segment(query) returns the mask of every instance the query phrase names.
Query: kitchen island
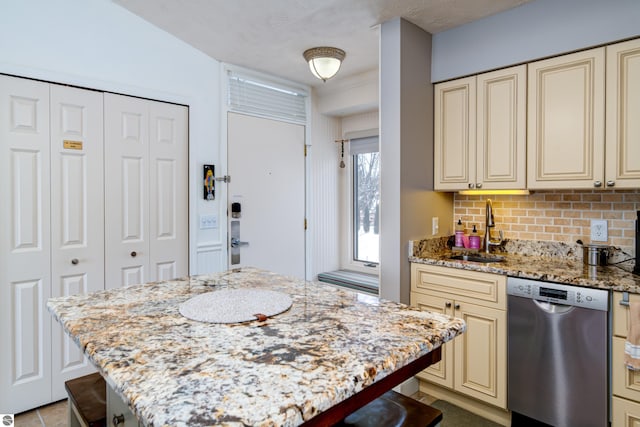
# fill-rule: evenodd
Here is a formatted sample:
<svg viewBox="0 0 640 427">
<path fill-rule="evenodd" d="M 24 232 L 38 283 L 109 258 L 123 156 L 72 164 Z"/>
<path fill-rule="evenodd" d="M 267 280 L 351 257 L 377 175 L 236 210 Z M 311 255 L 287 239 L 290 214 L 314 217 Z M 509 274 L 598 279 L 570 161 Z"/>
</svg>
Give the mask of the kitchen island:
<svg viewBox="0 0 640 427">
<path fill-rule="evenodd" d="M 293 426 L 303 424 L 331 424 L 439 359 L 441 345 L 463 332 L 466 326 L 462 320 L 435 313 L 421 311 L 407 306 L 323 284 L 303 281 L 255 269 L 241 269 L 217 274 L 144 284 L 89 294 L 50 299 L 47 307 L 143 425 L 230 425 Z M 286 293 L 294 301 L 287 311 L 267 319 L 233 324 L 206 323 L 188 319 L 180 314 L 178 306 L 194 296 L 223 289 L 248 289 L 252 287 Z"/>
</svg>

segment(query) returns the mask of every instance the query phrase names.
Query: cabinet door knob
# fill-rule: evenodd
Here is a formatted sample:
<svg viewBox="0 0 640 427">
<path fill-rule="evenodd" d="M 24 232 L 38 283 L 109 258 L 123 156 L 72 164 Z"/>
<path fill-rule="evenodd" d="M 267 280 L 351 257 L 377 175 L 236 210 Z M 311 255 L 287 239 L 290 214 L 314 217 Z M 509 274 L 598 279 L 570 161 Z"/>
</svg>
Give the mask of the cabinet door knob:
<svg viewBox="0 0 640 427">
<path fill-rule="evenodd" d="M 597 187 L 598 188 L 602 186 L 602 182 L 600 181 L 595 181 L 594 183 L 594 187 Z"/>
<path fill-rule="evenodd" d="M 137 252 L 135 251 L 133 251 L 130 253 L 131 257 L 135 257 L 137 256 Z"/>
<path fill-rule="evenodd" d="M 112 423 L 114 427 L 116 427 L 120 424 L 124 424 L 125 418 L 123 414 L 117 415 L 114 414 L 112 419 Z"/>
<path fill-rule="evenodd" d="M 472 189 L 476 186 L 472 183 L 469 183 L 468 186 L 469 189 Z"/>
<path fill-rule="evenodd" d="M 615 181 L 610 180 L 606 182 L 607 187 L 611 187 L 615 186 Z"/>
<path fill-rule="evenodd" d="M 73 265 L 77 265 L 79 262 L 80 261 L 76 258 L 75 258 L 71 260 L 71 264 Z"/>
<path fill-rule="evenodd" d="M 455 304 L 454 308 L 457 310 L 460 309 L 460 304 Z"/>
<path fill-rule="evenodd" d="M 477 183 L 476 186 L 476 188 L 482 188 L 482 183 Z"/>
<path fill-rule="evenodd" d="M 452 303 L 450 302 L 446 302 L 445 305 L 445 307 L 450 308 L 452 305 Z"/>
</svg>

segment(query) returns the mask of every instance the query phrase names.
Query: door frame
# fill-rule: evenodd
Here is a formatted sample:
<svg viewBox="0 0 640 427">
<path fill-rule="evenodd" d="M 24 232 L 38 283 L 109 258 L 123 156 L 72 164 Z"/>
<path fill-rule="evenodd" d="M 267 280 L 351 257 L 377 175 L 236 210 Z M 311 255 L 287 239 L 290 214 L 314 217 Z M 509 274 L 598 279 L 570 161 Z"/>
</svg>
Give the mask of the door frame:
<svg viewBox="0 0 640 427">
<path fill-rule="evenodd" d="M 227 119 L 230 112 L 301 125 L 305 127 L 304 131 L 306 152 L 304 159 L 304 194 L 305 204 L 304 213 L 307 224 L 304 241 L 305 247 L 305 280 L 311 280 L 312 270 L 312 235 L 309 214 L 312 210 L 310 194 L 311 183 L 310 160 L 312 152 L 311 147 L 311 103 L 310 99 L 311 93 L 311 88 L 288 80 L 229 64 L 221 63 L 220 79 L 221 83 L 220 100 L 221 104 L 220 131 L 220 165 L 216 165 L 215 177 L 222 177 L 228 175 L 228 138 Z M 260 80 L 266 80 L 285 87 L 293 88 L 300 93 L 305 93 L 305 102 L 306 118 L 305 122 L 281 119 L 239 110 L 230 107 L 227 102 L 228 84 L 228 75 L 229 71 L 249 76 L 254 76 Z M 228 248 L 229 236 L 227 212 L 228 208 L 228 185 L 219 181 L 216 184 L 216 197 L 219 201 L 218 207 L 219 227 L 219 242 L 221 254 L 219 270 L 224 271 L 228 269 L 229 252 Z"/>
</svg>

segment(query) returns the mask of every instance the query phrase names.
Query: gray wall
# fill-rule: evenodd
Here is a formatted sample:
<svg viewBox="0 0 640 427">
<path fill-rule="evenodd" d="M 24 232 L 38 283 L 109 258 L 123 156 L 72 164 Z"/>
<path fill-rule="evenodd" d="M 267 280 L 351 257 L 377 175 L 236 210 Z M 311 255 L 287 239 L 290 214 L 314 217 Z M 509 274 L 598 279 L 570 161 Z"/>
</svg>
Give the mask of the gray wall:
<svg viewBox="0 0 640 427">
<path fill-rule="evenodd" d="M 440 235 L 451 234 L 450 225 L 453 214 L 452 194 L 433 192 L 433 86 L 430 81 L 431 35 L 407 21 L 399 18 L 383 23 L 381 29 L 380 72 L 381 229 L 380 297 L 409 304 L 410 290 L 410 265 L 408 261 L 408 241 L 431 236 L 431 218 L 437 215 L 440 219 Z"/>
<path fill-rule="evenodd" d="M 520 7 L 433 35 L 432 81 L 436 82 L 468 75 L 603 44 L 640 35 L 640 0 L 535 0 Z"/>
</svg>

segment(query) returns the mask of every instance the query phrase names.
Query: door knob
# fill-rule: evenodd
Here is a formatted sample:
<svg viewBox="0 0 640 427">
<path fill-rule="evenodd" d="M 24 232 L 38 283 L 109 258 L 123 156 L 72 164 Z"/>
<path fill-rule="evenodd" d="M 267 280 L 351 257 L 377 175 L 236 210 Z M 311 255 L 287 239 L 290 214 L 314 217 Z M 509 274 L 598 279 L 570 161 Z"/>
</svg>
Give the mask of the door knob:
<svg viewBox="0 0 640 427">
<path fill-rule="evenodd" d="M 457 304 L 453 307 L 457 310 L 461 309 L 460 308 L 460 304 Z"/>
<path fill-rule="evenodd" d="M 594 187 L 597 187 L 598 188 L 602 186 L 602 182 L 600 181 L 595 181 L 594 183 Z"/>
<path fill-rule="evenodd" d="M 246 246 L 250 244 L 248 243 L 250 242 L 240 241 L 240 239 L 235 237 L 231 237 L 231 244 L 230 242 L 231 247 L 233 247 Z"/>
<path fill-rule="evenodd" d="M 482 188 L 482 183 L 477 183 L 476 186 L 477 189 Z"/>
<path fill-rule="evenodd" d="M 606 182 L 606 184 L 608 187 L 612 187 L 615 186 L 615 181 L 611 180 L 610 180 Z"/>
<path fill-rule="evenodd" d="M 450 302 L 446 302 L 445 305 L 445 307 L 450 308 L 452 305 L 452 303 Z"/>
<path fill-rule="evenodd" d="M 79 261 L 77 258 L 75 258 L 71 260 L 71 264 L 76 265 L 80 262 Z"/>
<path fill-rule="evenodd" d="M 137 252 L 136 251 L 132 251 L 130 254 L 131 257 L 135 257 L 137 256 Z"/>
</svg>

